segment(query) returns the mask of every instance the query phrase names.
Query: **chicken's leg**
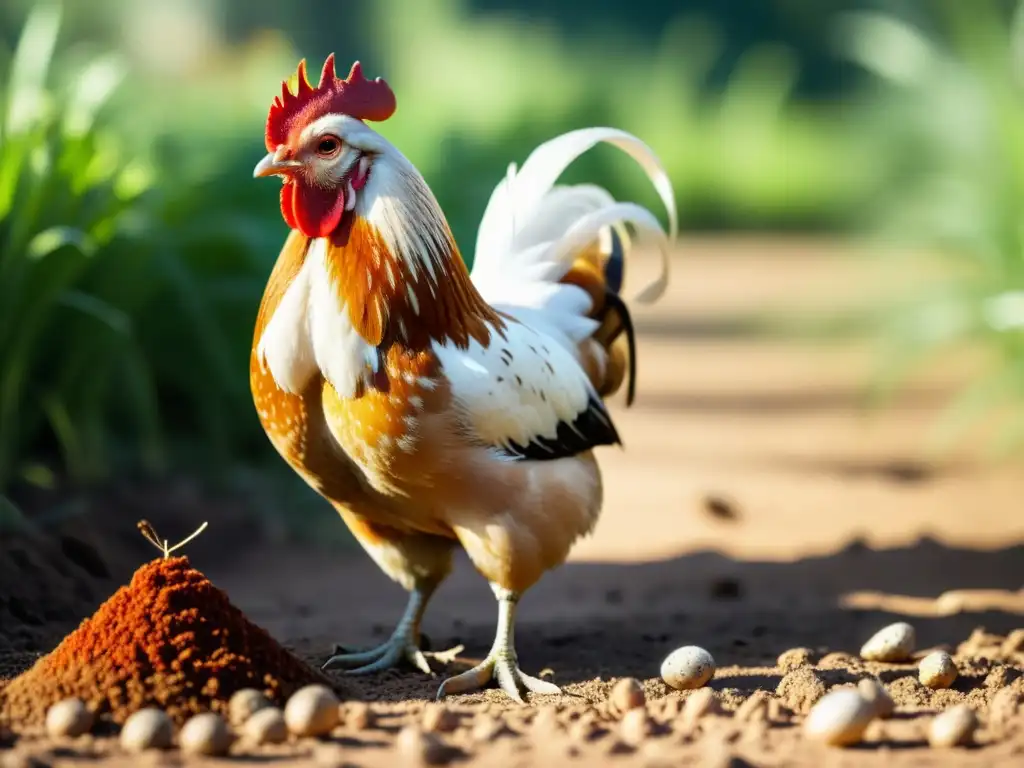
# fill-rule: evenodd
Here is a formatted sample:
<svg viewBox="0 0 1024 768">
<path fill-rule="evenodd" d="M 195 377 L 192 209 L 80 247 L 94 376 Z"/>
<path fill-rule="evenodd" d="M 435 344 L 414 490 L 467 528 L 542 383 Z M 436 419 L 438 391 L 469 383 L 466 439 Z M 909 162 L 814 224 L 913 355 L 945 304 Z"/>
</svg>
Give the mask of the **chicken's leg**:
<svg viewBox="0 0 1024 768">
<path fill-rule="evenodd" d="M 560 689 L 552 683 L 527 675 L 519 669 L 514 643 L 514 628 L 515 612 L 519 595 L 492 583 L 491 587 L 498 601 L 499 608 L 498 621 L 494 643 L 487 657 L 483 662 L 467 672 L 446 679 L 439 688 L 437 695 L 438 701 L 449 694 L 478 690 L 494 678 L 507 696 L 520 703 L 524 702 L 519 688 L 539 694 L 560 694 Z"/>
<path fill-rule="evenodd" d="M 335 654 L 324 663 L 322 669 L 341 669 L 346 674 L 355 675 L 372 673 L 394 667 L 404 661 L 408 662 L 425 674 L 434 675 L 427 658 L 434 658 L 443 663 L 450 663 L 464 647 L 462 646 L 439 652 L 423 652 L 420 647 L 420 625 L 428 602 L 436 587 L 436 583 L 420 583 L 411 590 L 407 607 L 390 638 L 382 644 L 366 651 Z"/>
</svg>

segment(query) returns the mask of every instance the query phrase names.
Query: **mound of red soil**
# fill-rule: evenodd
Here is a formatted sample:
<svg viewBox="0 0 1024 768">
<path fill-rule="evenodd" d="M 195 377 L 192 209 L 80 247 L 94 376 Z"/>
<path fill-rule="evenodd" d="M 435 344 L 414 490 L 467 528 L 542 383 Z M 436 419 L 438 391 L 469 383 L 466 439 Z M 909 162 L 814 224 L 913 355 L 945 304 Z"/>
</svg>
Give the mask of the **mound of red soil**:
<svg viewBox="0 0 1024 768">
<path fill-rule="evenodd" d="M 122 587 L 57 647 L 0 691 L 0 722 L 20 730 L 42 724 L 47 707 L 64 697 L 78 696 L 99 714 L 107 713 L 114 722 L 121 723 L 133 712 L 149 704 L 161 707 L 179 723 L 198 711 L 226 711 L 227 700 L 238 689 L 255 686 L 280 704 L 296 688 L 314 682 L 324 682 L 324 678 L 278 644 L 266 631 L 250 622 L 203 574 L 191 567 L 186 557 L 156 560 L 138 569 L 128 586 Z"/>
</svg>

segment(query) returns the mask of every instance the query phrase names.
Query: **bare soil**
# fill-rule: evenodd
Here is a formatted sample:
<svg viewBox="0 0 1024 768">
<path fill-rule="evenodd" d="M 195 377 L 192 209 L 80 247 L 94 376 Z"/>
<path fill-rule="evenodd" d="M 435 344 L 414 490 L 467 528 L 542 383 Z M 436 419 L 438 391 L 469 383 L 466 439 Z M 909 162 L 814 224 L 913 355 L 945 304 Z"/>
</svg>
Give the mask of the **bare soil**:
<svg viewBox="0 0 1024 768">
<path fill-rule="evenodd" d="M 898 284 L 875 265 L 814 243 L 684 241 L 670 295 L 661 305 L 634 311 L 641 338 L 637 404 L 613 410 L 626 449 L 603 451 L 606 510 L 595 534 L 577 546 L 570 561 L 531 590 L 522 603 L 516 641 L 524 670 L 550 676 L 566 693 L 519 708 L 495 690 L 453 698 L 456 728 L 420 757 L 471 765 L 798 765 L 1017 765 L 1024 762 L 1024 650 L 1013 630 L 1024 627 L 1024 471 L 1020 463 L 987 464 L 978 459 L 977 440 L 941 457 L 927 451 L 929 430 L 953 387 L 975 368 L 976 357 L 965 352 L 929 368 L 887 410 L 867 410 L 864 385 L 874 355 L 868 344 L 800 343 L 767 339 L 750 331 L 749 313 L 781 309 L 815 311 L 860 301 Z M 54 646 L 154 553 L 134 531 L 135 520 L 148 516 L 166 536 L 183 535 L 207 518 L 211 529 L 188 547 L 189 558 L 255 622 L 312 664 L 323 662 L 334 644 L 369 645 L 387 637 L 406 598 L 360 551 L 267 541 L 239 501 L 202 493 L 186 482 L 164 486 L 128 486 L 86 501 L 95 513 L 74 516 L 42 533 L 3 534 L 0 544 L 0 678 L 11 677 Z M 368 701 L 377 722 L 367 727 L 352 717 L 324 742 L 305 741 L 259 750 L 237 746 L 236 763 L 400 766 L 397 733 L 402 725 L 420 720 L 440 681 L 406 670 L 362 678 L 336 679 L 347 702 Z M 808 742 L 798 727 L 805 709 L 821 691 L 868 676 L 878 676 L 898 704 L 897 717 L 873 724 L 863 745 L 841 750 Z M 432 603 L 424 629 L 436 649 L 464 642 L 466 655 L 446 672 L 455 672 L 484 654 L 491 643 L 495 609 L 487 586 L 463 558 Z M 856 651 L 875 630 L 898 619 L 914 624 L 920 649 L 943 646 L 952 651 L 961 674 L 950 690 L 932 691 L 917 683 L 915 664 L 883 665 L 858 661 Z M 690 728 L 678 714 L 686 693 L 668 690 L 657 674 L 667 652 L 683 644 L 702 645 L 720 665 L 711 684 L 727 712 Z M 139 765 L 109 738 L 90 737 L 65 743 L 0 735 L 0 761 L 33 757 L 47 764 Z M 933 750 L 924 738 L 932 714 L 961 701 L 973 706 L 983 720 L 976 747 Z M 643 680 L 650 720 L 648 733 L 635 745 L 606 704 L 610 686 L 622 676 Z M 814 673 L 785 677 L 778 655 L 797 647 L 807 647 Z M 491 717 L 504 729 L 496 736 L 482 733 Z M 156 762 L 183 760 L 173 752 Z"/>
</svg>

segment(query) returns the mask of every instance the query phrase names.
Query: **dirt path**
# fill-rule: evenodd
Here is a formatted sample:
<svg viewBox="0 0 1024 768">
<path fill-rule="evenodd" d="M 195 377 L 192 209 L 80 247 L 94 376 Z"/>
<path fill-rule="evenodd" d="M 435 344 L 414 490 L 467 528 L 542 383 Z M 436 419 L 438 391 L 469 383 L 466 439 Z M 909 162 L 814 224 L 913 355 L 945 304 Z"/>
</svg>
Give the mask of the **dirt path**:
<svg viewBox="0 0 1024 768">
<path fill-rule="evenodd" d="M 1020 465 L 981 466 L 965 451 L 935 462 L 923 451 L 927 430 L 950 387 L 972 363 L 966 356 L 921 377 L 893 408 L 871 415 L 862 410 L 862 386 L 871 350 L 763 340 L 743 331 L 750 311 L 823 307 L 856 300 L 882 284 L 875 268 L 806 244 L 692 241 L 682 247 L 669 297 L 655 308 L 636 308 L 640 353 L 638 397 L 633 409 L 613 408 L 626 451 L 602 451 L 607 508 L 595 534 L 577 546 L 568 565 L 546 577 L 522 602 L 517 638 L 522 665 L 531 672 L 549 668 L 568 694 L 564 717 L 573 717 L 607 695 L 608 681 L 625 675 L 646 679 L 654 719 L 670 723 L 678 698 L 655 680 L 662 657 L 677 645 L 699 644 L 712 651 L 721 669 L 712 684 L 730 707 L 761 691 L 775 692 L 783 672 L 774 666 L 778 654 L 793 647 L 852 652 L 880 626 L 902 618 L 914 623 L 920 648 L 944 644 L 956 649 L 979 625 L 1000 636 L 1024 625 L 1023 473 Z M 924 747 L 925 714 L 961 700 L 984 706 L 1000 688 L 1024 689 L 1020 655 L 985 661 L 976 643 L 958 656 L 962 673 L 953 691 L 933 693 L 912 682 L 914 668 L 865 668 L 847 659 L 819 671 L 829 685 L 855 679 L 866 672 L 883 673 L 905 714 L 870 733 L 869 747 L 843 752 L 806 745 L 788 714 L 769 727 L 725 717 L 696 734 L 653 736 L 641 750 L 626 746 L 612 734 L 577 743 L 563 735 L 500 740 L 464 749 L 472 765 L 623 764 L 733 764 L 728 755 L 759 765 L 1011 765 L 1024 759 L 1024 722 L 982 731 L 983 748 L 956 753 Z M 262 544 L 237 549 L 214 537 L 216 527 L 190 557 L 254 620 L 312 660 L 322 660 L 333 643 L 368 644 L 388 635 L 406 597 L 360 553 Z M 465 642 L 467 658 L 482 655 L 493 636 L 494 604 L 486 585 L 463 558 L 435 598 L 424 627 L 435 647 Z M 433 695 L 438 681 L 403 672 L 350 681 L 346 689 L 397 721 L 413 717 Z M 337 764 L 394 765 L 388 730 L 342 738 Z M 452 706 L 469 714 L 507 709 L 500 695 L 490 692 L 461 698 Z M 512 728 L 533 733 L 520 712 L 510 711 Z"/>
</svg>

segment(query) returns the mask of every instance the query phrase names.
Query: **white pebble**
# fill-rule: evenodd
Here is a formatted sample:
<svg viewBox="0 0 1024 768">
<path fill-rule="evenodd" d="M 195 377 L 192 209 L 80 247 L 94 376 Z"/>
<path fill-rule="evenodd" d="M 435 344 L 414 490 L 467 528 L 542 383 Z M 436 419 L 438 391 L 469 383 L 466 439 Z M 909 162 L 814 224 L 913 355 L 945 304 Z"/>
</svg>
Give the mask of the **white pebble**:
<svg viewBox="0 0 1024 768">
<path fill-rule="evenodd" d="M 185 753 L 198 755 L 219 756 L 226 754 L 231 745 L 233 739 L 226 722 L 222 716 L 213 712 L 208 712 L 194 715 L 185 723 L 180 732 L 178 739 L 181 750 Z"/>
<path fill-rule="evenodd" d="M 123 726 L 120 735 L 121 746 L 129 752 L 139 752 L 149 749 L 166 749 L 171 747 L 173 736 L 173 728 L 171 720 L 165 712 L 156 708 L 146 708 L 137 711 L 128 717 Z"/>
<path fill-rule="evenodd" d="M 895 703 L 883 685 L 874 678 L 863 678 L 858 682 L 857 687 L 862 696 L 874 707 L 876 717 L 880 719 L 886 719 L 892 716 L 895 710 Z"/>
<path fill-rule="evenodd" d="M 45 725 L 47 733 L 52 737 L 76 737 L 86 733 L 91 729 L 94 721 L 93 713 L 88 709 L 84 702 L 77 698 L 67 698 L 51 706 L 47 712 Z"/>
<path fill-rule="evenodd" d="M 289 698 L 284 711 L 285 722 L 289 731 L 297 736 L 320 736 L 328 733 L 339 723 L 339 701 L 333 692 L 326 685 L 314 684 L 303 687 Z"/>
<path fill-rule="evenodd" d="M 921 683 L 930 689 L 944 689 L 949 688 L 958 676 L 958 670 L 951 656 L 946 651 L 936 651 L 929 654 L 922 659 L 919 666 L 919 678 Z"/>
<path fill-rule="evenodd" d="M 228 704 L 228 718 L 231 725 L 238 727 L 245 723 L 254 713 L 264 708 L 271 706 L 271 702 L 263 692 L 252 688 L 237 690 L 230 698 Z"/>
<path fill-rule="evenodd" d="M 808 736 L 834 746 L 842 746 L 858 743 L 875 715 L 875 705 L 868 701 L 854 688 L 845 688 L 831 692 L 821 699 L 811 710 L 804 723 L 804 733 Z"/>
<path fill-rule="evenodd" d="M 909 659 L 915 648 L 916 638 L 914 627 L 905 622 L 898 622 L 887 626 L 878 631 L 862 646 L 860 653 L 862 658 L 869 661 L 886 662 L 901 662 Z"/>
<path fill-rule="evenodd" d="M 978 726 L 978 720 L 973 710 L 967 704 L 958 704 L 935 716 L 929 726 L 928 735 L 928 741 L 932 747 L 951 747 L 969 744 Z"/>
<path fill-rule="evenodd" d="M 288 732 L 283 713 L 276 707 L 271 706 L 260 709 L 251 715 L 242 726 L 242 732 L 247 741 L 255 745 L 270 744 L 278 744 L 287 740 Z"/>
<path fill-rule="evenodd" d="M 716 668 L 714 660 L 709 652 L 697 646 L 685 646 L 675 650 L 666 657 L 661 666 L 661 676 L 666 683 L 673 688 L 681 690 L 699 688 L 705 685 L 713 676 Z"/>
</svg>

